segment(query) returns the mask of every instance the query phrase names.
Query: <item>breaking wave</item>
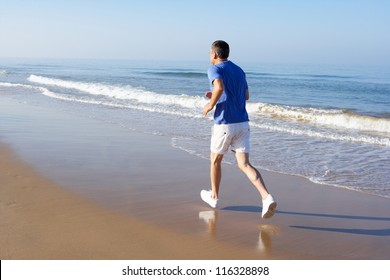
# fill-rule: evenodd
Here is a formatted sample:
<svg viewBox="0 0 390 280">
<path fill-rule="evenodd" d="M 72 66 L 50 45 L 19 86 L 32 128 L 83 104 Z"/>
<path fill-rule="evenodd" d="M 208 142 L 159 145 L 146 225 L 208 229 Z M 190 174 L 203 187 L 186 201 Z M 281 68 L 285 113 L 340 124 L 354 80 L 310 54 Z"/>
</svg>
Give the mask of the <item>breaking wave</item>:
<svg viewBox="0 0 390 280">
<path fill-rule="evenodd" d="M 185 108 L 200 108 L 205 104 L 205 100 L 201 97 L 184 95 L 180 95 L 160 94 L 142 89 L 133 87 L 129 85 L 118 86 L 99 83 L 91 83 L 72 81 L 67 81 L 59 79 L 50 78 L 32 75 L 28 79 L 29 81 L 41 84 L 48 85 L 77 90 L 93 95 L 108 97 L 113 99 L 130 100 L 146 104 L 157 104 L 169 106 L 179 106 Z"/>
<path fill-rule="evenodd" d="M 386 146 L 390 146 L 390 119 L 357 114 L 347 111 L 332 109 L 309 108 L 261 103 L 248 103 L 247 107 L 250 115 L 252 125 L 266 130 L 283 132 L 295 135 L 302 135 L 311 137 L 341 141 L 355 142 Z M 134 109 L 193 118 L 202 118 L 202 108 L 208 102 L 203 97 L 197 96 L 162 94 L 153 92 L 127 85 L 113 85 L 102 83 L 71 81 L 34 75 L 29 75 L 28 80 L 33 83 L 48 86 L 48 88 L 41 86 L 4 83 L 0 84 L 4 86 L 21 86 L 36 90 L 49 97 L 75 102 L 107 106 L 110 107 Z"/>
<path fill-rule="evenodd" d="M 248 111 L 257 115 L 294 122 L 309 123 L 315 125 L 328 126 L 363 131 L 368 131 L 389 134 L 390 136 L 390 119 L 381 118 L 370 116 L 356 114 L 350 111 L 345 110 L 329 109 L 308 108 L 288 106 L 267 104 L 263 103 L 257 103 L 255 104 L 248 104 Z"/>
</svg>

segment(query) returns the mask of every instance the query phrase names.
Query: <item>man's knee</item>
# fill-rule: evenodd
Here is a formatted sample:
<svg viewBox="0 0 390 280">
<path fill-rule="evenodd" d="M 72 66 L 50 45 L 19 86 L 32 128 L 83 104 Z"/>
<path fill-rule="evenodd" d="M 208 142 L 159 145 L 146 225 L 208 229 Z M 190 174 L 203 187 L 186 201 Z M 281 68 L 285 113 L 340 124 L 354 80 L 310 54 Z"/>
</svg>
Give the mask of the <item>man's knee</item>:
<svg viewBox="0 0 390 280">
<path fill-rule="evenodd" d="M 223 157 L 223 154 L 214 154 L 212 153 L 210 157 L 211 164 L 214 165 L 220 165 L 222 161 Z"/>
<path fill-rule="evenodd" d="M 236 153 L 236 155 L 237 165 L 239 169 L 243 170 L 249 167 L 250 167 L 249 159 L 249 155 L 245 153 Z"/>
<path fill-rule="evenodd" d="M 245 170 L 249 167 L 250 167 L 250 166 L 249 162 L 245 161 L 243 162 L 237 162 L 237 166 L 240 170 L 244 171 Z"/>
</svg>

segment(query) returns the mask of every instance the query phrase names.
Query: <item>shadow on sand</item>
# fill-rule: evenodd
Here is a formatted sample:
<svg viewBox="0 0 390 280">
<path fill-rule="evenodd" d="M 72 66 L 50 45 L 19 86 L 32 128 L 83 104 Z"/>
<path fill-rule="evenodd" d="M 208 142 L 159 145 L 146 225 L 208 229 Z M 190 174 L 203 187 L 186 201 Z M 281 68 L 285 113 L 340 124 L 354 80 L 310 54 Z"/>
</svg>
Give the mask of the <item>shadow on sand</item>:
<svg viewBox="0 0 390 280">
<path fill-rule="evenodd" d="M 321 231 L 331 232 L 346 233 L 363 235 L 378 236 L 390 236 L 390 229 L 359 229 L 337 228 L 314 227 L 302 226 L 289 226 L 293 228 L 308 230 Z M 307 213 L 286 211 L 276 210 L 275 214 L 282 215 L 296 215 L 318 217 L 329 218 L 346 219 L 357 220 L 380 221 L 390 221 L 390 218 L 384 217 L 359 216 L 345 215 L 327 214 L 311 213 Z M 258 206 L 229 206 L 221 209 L 223 211 L 231 211 L 244 212 L 261 213 L 262 208 Z"/>
<path fill-rule="evenodd" d="M 286 211 L 276 210 L 274 214 L 293 215 L 309 216 L 318 217 L 331 218 L 346 219 L 361 220 L 382 221 L 390 221 L 390 217 L 376 217 L 362 216 L 342 215 L 330 214 L 308 213 L 296 212 Z M 258 206 L 229 206 L 221 209 L 223 211 L 227 211 L 248 212 L 261 213 L 262 208 Z"/>
<path fill-rule="evenodd" d="M 317 227 L 297 226 L 290 226 L 291 228 L 295 228 L 308 230 L 323 231 L 331 232 L 346 233 L 363 235 L 378 236 L 390 236 L 390 229 L 356 229 L 336 228 L 327 228 Z"/>
</svg>

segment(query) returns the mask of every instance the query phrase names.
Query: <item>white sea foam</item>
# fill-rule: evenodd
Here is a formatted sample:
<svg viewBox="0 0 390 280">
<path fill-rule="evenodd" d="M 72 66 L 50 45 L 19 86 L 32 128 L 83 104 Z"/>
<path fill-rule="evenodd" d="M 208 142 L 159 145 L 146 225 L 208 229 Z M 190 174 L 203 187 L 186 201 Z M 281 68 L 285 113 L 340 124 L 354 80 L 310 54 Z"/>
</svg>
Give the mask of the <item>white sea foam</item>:
<svg viewBox="0 0 390 280">
<path fill-rule="evenodd" d="M 340 110 L 309 108 L 277 105 L 262 103 L 248 103 L 247 109 L 250 114 L 286 120 L 286 121 L 309 123 L 314 125 L 329 126 L 364 131 L 371 131 L 390 134 L 390 120 L 368 116 L 360 115 Z M 70 81 L 34 75 L 31 75 L 28 80 L 35 83 L 70 89 L 74 89 L 88 94 L 107 97 L 114 99 L 135 101 L 144 104 L 151 104 L 162 105 L 168 107 L 177 106 L 190 109 L 201 110 L 207 101 L 203 97 L 183 95 L 161 94 L 134 87 L 127 85 L 121 86 L 111 85 L 100 83 L 93 83 Z"/>
<path fill-rule="evenodd" d="M 0 70 L 0 75 L 7 75 L 8 73 L 8 71 L 1 69 Z"/>
<path fill-rule="evenodd" d="M 329 109 L 325 109 L 309 108 L 288 106 L 259 103 L 253 103 L 248 106 L 248 109 L 251 113 L 263 116 L 295 122 L 309 123 L 314 125 L 329 126 L 341 128 L 350 129 L 361 131 L 369 131 L 390 134 L 390 119 L 379 118 L 365 115 L 359 115 L 348 111 Z"/>
<path fill-rule="evenodd" d="M 133 109 L 192 118 L 202 118 L 201 110 L 207 101 L 201 97 L 192 96 L 159 94 L 130 86 L 116 86 L 99 83 L 92 83 L 69 81 L 32 75 L 27 80 L 36 83 L 56 87 L 76 90 L 88 94 L 85 95 L 58 93 L 41 86 L 5 83 L 0 83 L 0 85 L 6 86 L 23 87 L 36 90 L 49 97 L 74 102 L 106 106 L 116 108 Z M 298 123 L 308 123 L 312 125 L 331 126 L 362 131 L 372 131 L 390 134 L 390 120 L 358 115 L 340 110 L 334 110 L 286 106 L 261 103 L 248 103 L 248 113 L 259 118 L 252 118 L 252 126 L 273 131 L 283 132 L 295 135 L 309 136 L 309 137 L 370 144 L 385 146 L 390 146 L 390 138 L 363 134 L 344 133 L 340 131 L 317 130 L 311 128 L 297 127 L 292 125 L 269 122 L 264 123 L 260 120 L 265 117 Z M 103 99 L 96 97 L 102 95 Z"/>
<path fill-rule="evenodd" d="M 314 125 L 328 126 L 365 131 L 371 131 L 390 134 L 390 120 L 386 119 L 356 114 L 340 110 L 309 108 L 277 105 L 262 103 L 248 103 L 248 113 L 256 115 L 286 120 L 288 121 L 310 123 Z M 203 97 L 183 95 L 161 94 L 134 87 L 127 85 L 121 86 L 111 85 L 100 83 L 93 83 L 70 81 L 34 75 L 31 75 L 28 80 L 35 83 L 77 90 L 85 93 L 123 100 L 131 100 L 145 104 L 152 104 L 168 106 L 177 106 L 190 109 L 201 109 L 207 101 Z"/>
<path fill-rule="evenodd" d="M 281 132 L 288 133 L 293 135 L 297 135 L 308 136 L 314 138 L 320 138 L 341 141 L 353 142 L 369 144 L 385 146 L 390 146 L 390 138 L 382 137 L 377 137 L 365 135 L 354 136 L 354 135 L 338 133 L 334 132 L 333 133 L 325 132 L 315 131 L 308 129 L 300 129 L 289 127 L 275 125 L 261 124 L 252 121 L 251 125 L 260 128 L 268 130 Z"/>
<path fill-rule="evenodd" d="M 60 87 L 70 89 L 78 90 L 92 95 L 96 95 L 113 98 L 114 99 L 131 100 L 146 104 L 155 104 L 171 106 L 178 106 L 186 108 L 202 108 L 206 102 L 202 97 L 196 96 L 179 95 L 159 94 L 149 91 L 127 85 L 121 86 L 116 86 L 100 83 L 91 83 L 72 81 L 68 81 L 40 76 L 30 75 L 28 80 L 35 83 Z"/>
<path fill-rule="evenodd" d="M 90 98 L 86 98 L 57 93 L 50 90 L 44 87 L 21 84 L 10 83 L 0 82 L 0 86 L 7 87 L 16 87 L 23 88 L 31 90 L 35 90 L 46 96 L 53 98 L 62 100 L 66 101 L 82 103 L 87 104 L 98 105 L 115 108 L 141 110 L 150 112 L 167 114 L 180 116 L 184 117 L 195 118 L 202 118 L 201 114 L 194 114 L 194 113 L 178 111 L 173 109 L 153 107 L 145 105 L 139 104 L 123 104 L 119 103 L 107 101 L 95 100 Z"/>
</svg>

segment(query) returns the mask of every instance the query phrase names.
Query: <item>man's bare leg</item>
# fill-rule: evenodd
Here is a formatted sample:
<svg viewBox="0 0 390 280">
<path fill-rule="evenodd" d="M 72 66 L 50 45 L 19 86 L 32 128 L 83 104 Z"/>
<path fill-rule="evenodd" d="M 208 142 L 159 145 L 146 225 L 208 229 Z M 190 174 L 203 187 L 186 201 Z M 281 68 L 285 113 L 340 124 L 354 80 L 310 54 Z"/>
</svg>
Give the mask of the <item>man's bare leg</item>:
<svg viewBox="0 0 390 280">
<path fill-rule="evenodd" d="M 212 191 L 212 198 L 214 199 L 218 199 L 219 189 L 222 176 L 222 164 L 223 154 L 217 154 L 211 153 L 210 156 L 210 175 Z"/>
<path fill-rule="evenodd" d="M 265 185 L 261 175 L 259 171 L 250 164 L 249 159 L 249 154 L 247 153 L 240 153 L 236 152 L 235 154 L 237 161 L 238 166 L 240 170 L 244 173 L 259 192 L 263 200 L 266 199 L 269 194 L 269 193 Z"/>
</svg>

